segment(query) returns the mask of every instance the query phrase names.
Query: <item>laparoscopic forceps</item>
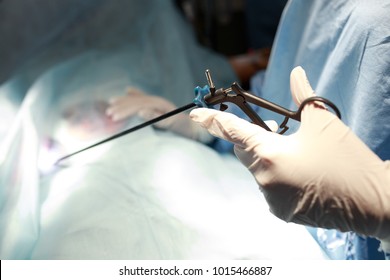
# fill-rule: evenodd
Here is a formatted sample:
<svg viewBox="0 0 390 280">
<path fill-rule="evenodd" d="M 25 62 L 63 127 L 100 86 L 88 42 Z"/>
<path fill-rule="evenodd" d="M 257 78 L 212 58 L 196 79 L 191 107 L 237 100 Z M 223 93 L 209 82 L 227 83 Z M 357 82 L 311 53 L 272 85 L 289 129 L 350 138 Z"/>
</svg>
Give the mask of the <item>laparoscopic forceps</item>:
<svg viewBox="0 0 390 280">
<path fill-rule="evenodd" d="M 206 70 L 206 76 L 208 84 L 202 88 L 198 86 L 195 89 L 195 96 L 193 102 L 178 108 L 172 111 L 155 118 L 123 131 L 96 143 L 62 157 L 56 161 L 56 164 L 70 157 L 97 146 L 115 139 L 175 115 L 195 107 L 207 107 L 211 108 L 215 105 L 220 105 L 219 110 L 224 111 L 229 107 L 225 103 L 232 103 L 238 106 L 251 120 L 255 124 L 271 132 L 271 130 L 249 104 L 253 104 L 269 110 L 284 116 L 283 122 L 279 125 L 280 131 L 277 133 L 282 134 L 288 130 L 287 122 L 290 118 L 300 122 L 301 117 L 301 113 L 305 105 L 311 102 L 318 101 L 322 102 L 330 107 L 340 119 L 341 117 L 339 110 L 331 101 L 319 96 L 315 96 L 305 99 L 300 105 L 297 111 L 291 111 L 283 107 L 247 92 L 234 82 L 230 88 L 224 89 L 222 88 L 216 89 L 212 80 L 211 75 L 209 70 Z"/>
</svg>

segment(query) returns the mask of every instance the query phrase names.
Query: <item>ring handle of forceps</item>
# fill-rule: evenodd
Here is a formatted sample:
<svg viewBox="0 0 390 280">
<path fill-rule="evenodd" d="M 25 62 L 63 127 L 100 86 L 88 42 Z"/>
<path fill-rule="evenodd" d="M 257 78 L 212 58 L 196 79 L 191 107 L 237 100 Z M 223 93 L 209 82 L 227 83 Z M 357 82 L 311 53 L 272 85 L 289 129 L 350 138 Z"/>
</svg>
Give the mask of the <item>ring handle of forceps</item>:
<svg viewBox="0 0 390 280">
<path fill-rule="evenodd" d="M 337 117 L 341 119 L 341 115 L 336 105 L 329 100 L 325 98 L 318 96 L 313 96 L 306 99 L 301 103 L 297 111 L 291 111 L 285 108 L 274 103 L 259 97 L 247 92 L 236 83 L 232 83 L 231 90 L 238 96 L 240 96 L 244 99 L 239 102 L 232 102 L 240 107 L 249 118 L 256 124 L 260 126 L 269 131 L 271 131 L 261 118 L 254 111 L 247 103 L 251 103 L 260 107 L 271 111 L 281 115 L 285 117 L 283 121 L 279 126 L 280 129 L 279 134 L 284 134 L 289 128 L 286 124 L 290 118 L 300 122 L 301 117 L 301 113 L 303 109 L 308 103 L 316 101 L 321 102 L 329 106 L 333 110 Z"/>
<path fill-rule="evenodd" d="M 315 101 L 324 103 L 331 108 L 339 119 L 341 119 L 341 115 L 339 110 L 336 105 L 329 100 L 325 98 L 318 96 L 312 96 L 302 101 L 297 111 L 290 111 L 282 107 L 271 102 L 267 101 L 263 99 L 259 100 L 250 98 L 251 103 L 269 110 L 279 114 L 285 116 L 284 120 L 278 127 L 282 130 L 276 133 L 280 134 L 284 134 L 289 128 L 287 125 L 287 123 L 290 118 L 300 122 L 301 116 L 302 111 L 306 105 L 310 103 Z M 240 92 L 241 94 L 233 96 L 225 96 L 223 102 L 232 103 L 236 105 L 251 119 L 253 123 L 260 126 L 268 131 L 272 131 L 265 123 L 262 119 L 251 107 L 245 99 L 249 97 L 255 97 L 247 93 Z"/>
<path fill-rule="evenodd" d="M 327 105 L 332 109 L 339 119 L 341 119 L 341 115 L 336 105 L 327 99 L 319 96 L 313 96 L 306 99 L 301 103 L 297 111 L 291 111 L 276 104 L 253 95 L 242 89 L 235 81 L 229 89 L 236 93 L 235 97 L 227 98 L 231 100 L 226 100 L 227 94 L 224 98 L 220 99 L 212 101 L 210 105 L 215 105 L 219 103 L 228 102 L 234 103 L 256 124 L 271 132 L 271 130 L 251 107 L 248 103 L 251 103 L 269 110 L 284 116 L 286 117 L 278 127 L 283 130 L 277 133 L 282 134 L 288 130 L 287 122 L 291 118 L 298 121 L 301 121 L 301 113 L 303 109 L 308 103 L 316 101 L 321 102 Z M 204 100 L 198 105 L 205 105 L 208 107 L 205 103 L 207 96 L 212 99 L 216 97 L 216 92 L 209 70 L 206 70 L 206 75 L 209 85 L 210 94 L 202 94 L 202 97 L 198 94 L 196 99 L 200 99 Z M 243 98 L 237 99 L 238 95 Z M 200 87 L 197 87 L 198 91 L 199 92 Z M 221 89 L 224 93 L 225 90 Z"/>
<path fill-rule="evenodd" d="M 250 103 L 284 116 L 285 117 L 283 121 L 279 126 L 280 129 L 279 134 L 284 134 L 289 128 L 287 125 L 287 123 L 290 118 L 300 122 L 301 118 L 301 113 L 304 107 L 309 103 L 317 101 L 325 104 L 332 109 L 339 119 L 341 119 L 341 115 L 339 110 L 336 105 L 329 100 L 323 97 L 319 96 L 313 96 L 305 99 L 301 103 L 297 111 L 291 111 L 285 108 L 247 92 L 243 89 L 236 83 L 232 83 L 231 90 L 236 93 L 236 97 L 241 95 L 242 99 L 233 98 L 229 98 L 228 102 L 234 103 L 241 108 L 248 117 L 256 124 L 260 126 L 269 131 L 271 131 L 261 118 L 247 103 Z"/>
<path fill-rule="evenodd" d="M 323 103 L 330 107 L 334 112 L 339 119 L 341 119 L 341 114 L 339 110 L 336 105 L 329 100 L 320 96 L 312 96 L 302 101 L 298 109 L 295 113 L 296 117 L 295 119 L 299 121 L 300 121 L 301 117 L 302 110 L 303 110 L 305 106 L 312 102 L 318 101 Z M 283 129 L 278 134 L 282 134 L 288 130 L 288 126 L 286 126 L 287 123 L 290 118 L 289 116 L 286 116 L 282 123 L 280 124 L 279 128 Z"/>
</svg>

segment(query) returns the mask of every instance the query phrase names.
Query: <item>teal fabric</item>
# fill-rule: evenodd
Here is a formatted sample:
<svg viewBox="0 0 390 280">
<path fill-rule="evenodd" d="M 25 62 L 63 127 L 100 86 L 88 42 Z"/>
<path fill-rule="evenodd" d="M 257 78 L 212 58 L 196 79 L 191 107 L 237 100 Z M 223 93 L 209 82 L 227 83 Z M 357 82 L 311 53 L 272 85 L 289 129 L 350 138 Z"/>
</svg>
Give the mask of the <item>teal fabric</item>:
<svg viewBox="0 0 390 280">
<path fill-rule="evenodd" d="M 309 79 L 317 94 L 327 98 L 335 103 L 341 111 L 344 122 L 374 151 L 383 159 L 390 159 L 390 58 L 387 54 L 390 46 L 390 22 L 387 20 L 390 8 L 390 1 L 376 0 L 368 2 L 361 0 L 321 1 L 293 0 L 288 4 L 279 28 L 271 59 L 270 66 L 265 74 L 264 83 L 258 87 L 254 84 L 254 90 L 263 97 L 289 108 L 296 108 L 290 96 L 289 83 L 290 71 L 296 66 L 301 65 L 306 71 Z M 269 112 L 263 111 L 263 117 L 270 118 Z"/>
</svg>

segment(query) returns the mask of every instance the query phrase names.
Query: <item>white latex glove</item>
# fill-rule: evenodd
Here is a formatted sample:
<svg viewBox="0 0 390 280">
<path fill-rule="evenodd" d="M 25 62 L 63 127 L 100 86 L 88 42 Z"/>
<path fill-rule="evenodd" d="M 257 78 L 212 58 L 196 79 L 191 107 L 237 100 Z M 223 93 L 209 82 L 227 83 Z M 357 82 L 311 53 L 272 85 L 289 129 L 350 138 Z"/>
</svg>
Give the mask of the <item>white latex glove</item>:
<svg viewBox="0 0 390 280">
<path fill-rule="evenodd" d="M 161 97 L 149 95 L 136 88 L 130 87 L 127 91 L 127 95 L 113 98 L 110 101 L 110 105 L 105 113 L 115 121 L 119 121 L 136 115 L 147 121 L 176 109 L 176 106 L 167 100 Z M 156 123 L 153 125 L 160 129 L 169 130 L 182 136 L 205 143 L 210 141 L 214 138 L 205 129 L 196 123 L 191 121 L 188 115 L 189 114 L 181 113 Z"/>
<path fill-rule="evenodd" d="M 251 171 L 258 183 L 268 203 L 272 213 L 284 221 L 325 228 L 332 228 L 344 231 L 354 231 L 361 234 L 386 239 L 390 239 L 390 163 L 382 161 L 335 116 L 316 103 L 306 105 L 302 113 L 300 128 L 296 133 L 286 136 L 267 131 L 231 114 L 215 110 L 202 108 L 192 110 L 190 117 L 208 129 L 211 134 L 235 143 L 235 153 L 244 165 Z M 298 104 L 314 94 L 303 69 L 297 66 L 291 73 L 291 89 L 294 99 Z"/>
</svg>

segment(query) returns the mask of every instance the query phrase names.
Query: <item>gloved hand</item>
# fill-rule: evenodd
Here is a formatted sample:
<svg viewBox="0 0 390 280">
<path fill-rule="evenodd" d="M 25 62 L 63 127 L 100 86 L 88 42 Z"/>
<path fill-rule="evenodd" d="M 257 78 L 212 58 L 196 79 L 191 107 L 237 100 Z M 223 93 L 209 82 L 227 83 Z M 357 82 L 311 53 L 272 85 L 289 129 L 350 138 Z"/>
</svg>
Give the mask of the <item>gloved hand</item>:
<svg viewBox="0 0 390 280">
<path fill-rule="evenodd" d="M 106 111 L 107 115 L 111 117 L 115 121 L 119 121 L 135 115 L 147 121 L 176 109 L 176 106 L 167 100 L 161 97 L 149 95 L 136 88 L 130 87 L 127 91 L 127 95 L 113 98 L 109 101 L 110 105 Z M 169 130 L 182 136 L 205 143 L 210 142 L 213 138 L 205 129 L 196 123 L 191 121 L 188 115 L 189 114 L 181 113 L 156 123 L 153 125 L 160 129 Z"/>
<path fill-rule="evenodd" d="M 235 143 L 235 153 L 244 165 L 251 171 L 258 183 L 268 203 L 272 213 L 284 221 L 325 228 L 332 228 L 344 231 L 354 231 L 361 234 L 390 240 L 390 162 L 383 162 L 334 115 L 326 110 L 318 103 L 307 104 L 302 113 L 300 127 L 296 133 L 286 136 L 267 131 L 231 114 L 215 110 L 202 108 L 192 110 L 190 117 L 208 129 L 211 134 Z M 297 66 L 291 73 L 291 89 L 294 100 L 298 104 L 314 94 L 303 69 Z"/>
</svg>

